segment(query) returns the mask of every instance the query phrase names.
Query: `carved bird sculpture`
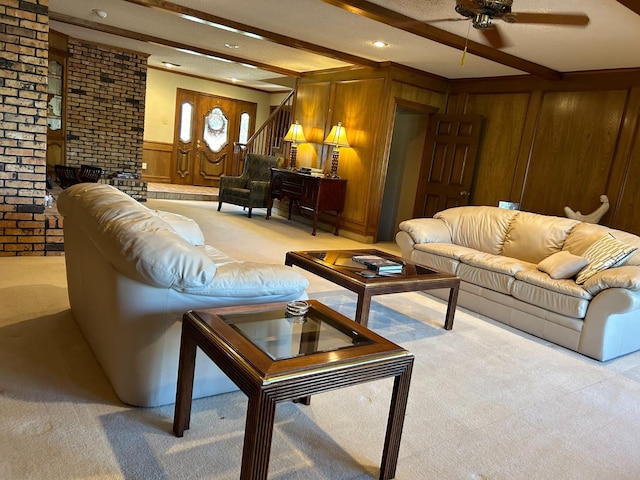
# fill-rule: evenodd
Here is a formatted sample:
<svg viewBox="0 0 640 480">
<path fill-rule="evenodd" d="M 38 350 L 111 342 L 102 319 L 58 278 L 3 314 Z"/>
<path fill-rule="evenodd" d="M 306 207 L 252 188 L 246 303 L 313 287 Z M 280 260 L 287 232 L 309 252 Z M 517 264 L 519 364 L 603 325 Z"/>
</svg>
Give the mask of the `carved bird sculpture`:
<svg viewBox="0 0 640 480">
<path fill-rule="evenodd" d="M 601 205 L 595 211 L 590 214 L 584 215 L 579 211 L 575 212 L 567 206 L 564 207 L 564 210 L 567 217 L 571 219 L 575 219 L 584 222 L 597 224 L 603 216 L 609 209 L 609 201 L 607 195 L 601 195 L 600 198 Z"/>
</svg>

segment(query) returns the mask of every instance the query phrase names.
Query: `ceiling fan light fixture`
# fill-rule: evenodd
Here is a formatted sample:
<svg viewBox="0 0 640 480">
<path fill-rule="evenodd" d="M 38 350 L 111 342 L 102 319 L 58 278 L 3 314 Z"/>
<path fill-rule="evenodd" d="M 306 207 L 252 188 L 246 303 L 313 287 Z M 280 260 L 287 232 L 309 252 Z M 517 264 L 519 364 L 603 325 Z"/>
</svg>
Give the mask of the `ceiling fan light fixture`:
<svg viewBox="0 0 640 480">
<path fill-rule="evenodd" d="M 492 24 L 491 23 L 491 18 L 489 15 L 485 14 L 479 14 L 474 17 L 472 21 L 473 25 L 474 28 L 482 30 L 483 29 L 491 28 Z"/>
<path fill-rule="evenodd" d="M 99 9 L 93 9 L 92 11 L 95 15 L 101 19 L 105 19 L 108 15 L 107 12 L 104 11 Z"/>
</svg>

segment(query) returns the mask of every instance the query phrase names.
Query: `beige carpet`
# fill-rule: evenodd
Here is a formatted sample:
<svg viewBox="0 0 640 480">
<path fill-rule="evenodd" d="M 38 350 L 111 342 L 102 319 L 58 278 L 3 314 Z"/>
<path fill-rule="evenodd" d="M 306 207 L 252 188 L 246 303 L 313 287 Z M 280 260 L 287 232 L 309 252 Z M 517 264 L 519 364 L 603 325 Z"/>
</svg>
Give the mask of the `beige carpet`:
<svg viewBox="0 0 640 480">
<path fill-rule="evenodd" d="M 442 330 L 444 303 L 419 293 L 375 297 L 369 326 L 414 352 L 416 358 L 396 479 L 640 479 L 640 354 L 634 354 L 602 364 L 459 309 L 452 332 Z M 191 429 L 180 440 L 172 435 L 173 406 L 150 409 L 131 408 L 119 402 L 75 324 L 68 307 L 63 257 L 0 259 L 0 479 L 234 479 L 239 477 L 246 399 L 238 392 L 194 401 Z M 392 380 L 388 379 L 314 396 L 310 405 L 280 404 L 277 410 L 269 479 L 377 479 Z M 148 206 L 183 213 L 195 218 L 205 230 L 206 239 L 234 257 L 282 263 L 287 250 L 357 247 L 361 244 L 323 232 L 312 238 L 307 227 L 278 218 L 266 221 L 260 209 L 248 220 L 240 208 L 225 205 L 220 213 L 216 203 L 151 200 Z M 310 295 L 349 315 L 355 310 L 355 295 L 309 274 Z M 391 252 L 396 247 L 386 243 L 383 247 Z"/>
</svg>

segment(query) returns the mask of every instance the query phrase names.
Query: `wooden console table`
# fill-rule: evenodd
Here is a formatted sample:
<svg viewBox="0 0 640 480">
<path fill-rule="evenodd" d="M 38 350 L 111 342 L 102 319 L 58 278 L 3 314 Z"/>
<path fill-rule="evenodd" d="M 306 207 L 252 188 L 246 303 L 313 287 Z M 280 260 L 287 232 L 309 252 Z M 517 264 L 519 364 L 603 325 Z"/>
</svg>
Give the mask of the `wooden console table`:
<svg viewBox="0 0 640 480">
<path fill-rule="evenodd" d="M 313 224 L 312 235 L 316 235 L 318 217 L 321 212 L 328 211 L 336 211 L 334 235 L 338 235 L 340 219 L 344 206 L 347 182 L 345 179 L 326 177 L 318 177 L 292 170 L 271 168 L 270 191 L 266 218 L 270 219 L 273 199 L 282 199 L 286 197 L 290 199 L 287 219 L 291 220 L 292 207 L 294 200 L 297 201 L 302 212 L 307 212 L 313 214 Z"/>
</svg>

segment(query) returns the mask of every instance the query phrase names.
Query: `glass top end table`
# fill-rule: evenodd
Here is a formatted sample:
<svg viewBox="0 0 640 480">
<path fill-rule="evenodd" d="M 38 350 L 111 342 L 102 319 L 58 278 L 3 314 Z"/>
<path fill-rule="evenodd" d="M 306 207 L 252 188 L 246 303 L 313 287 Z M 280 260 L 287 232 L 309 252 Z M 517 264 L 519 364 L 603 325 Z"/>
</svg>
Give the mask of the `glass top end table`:
<svg viewBox="0 0 640 480">
<path fill-rule="evenodd" d="M 408 351 L 315 300 L 308 300 L 310 307 L 305 318 L 285 315 L 286 303 L 279 303 L 190 311 L 183 316 L 175 412 L 173 429 L 175 436 L 182 437 L 190 424 L 196 349 L 200 348 L 248 397 L 248 401 L 240 479 L 266 479 L 272 438 L 276 404 L 285 400 L 308 404 L 311 395 L 393 376 L 394 382 L 379 478 L 385 480 L 393 478 L 395 474 L 414 358 Z"/>
<path fill-rule="evenodd" d="M 435 270 L 394 255 L 375 249 L 352 250 L 291 251 L 286 254 L 285 265 L 296 266 L 315 274 L 351 291 L 357 293 L 358 297 L 354 321 L 367 326 L 371 299 L 375 295 L 439 289 L 449 289 L 450 291 L 444 325 L 445 330 L 452 330 L 461 279 L 452 274 Z M 358 255 L 375 255 L 403 265 L 401 272 L 376 274 L 375 270 L 368 270 L 366 266 L 354 261 L 353 257 Z M 373 276 L 363 274 L 372 271 Z"/>
</svg>

